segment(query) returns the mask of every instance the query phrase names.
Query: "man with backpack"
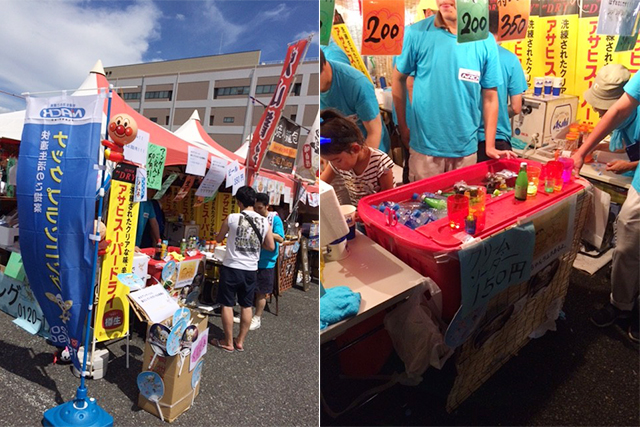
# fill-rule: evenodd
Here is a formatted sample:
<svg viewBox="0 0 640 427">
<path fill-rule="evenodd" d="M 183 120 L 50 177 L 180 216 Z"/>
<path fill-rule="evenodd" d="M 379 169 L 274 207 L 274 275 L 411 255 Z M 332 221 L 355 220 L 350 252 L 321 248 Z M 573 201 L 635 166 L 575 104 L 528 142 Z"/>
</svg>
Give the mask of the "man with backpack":
<svg viewBox="0 0 640 427">
<path fill-rule="evenodd" d="M 232 213 L 225 219 L 215 241 L 220 242 L 227 238 L 226 252 L 220 275 L 220 283 L 216 301 L 222 306 L 221 314 L 224 336 L 223 340 L 213 339 L 209 343 L 227 352 L 244 351 L 244 341 L 249 330 L 252 318 L 252 309 L 257 282 L 257 272 L 261 249 L 272 251 L 275 247 L 273 235 L 267 219 L 254 211 L 254 205 L 256 201 L 256 191 L 247 185 L 239 188 L 235 196 L 241 211 L 239 214 Z M 240 330 L 237 337 L 233 339 L 233 308 L 235 304 L 236 296 L 241 307 L 240 324 Z"/>
</svg>

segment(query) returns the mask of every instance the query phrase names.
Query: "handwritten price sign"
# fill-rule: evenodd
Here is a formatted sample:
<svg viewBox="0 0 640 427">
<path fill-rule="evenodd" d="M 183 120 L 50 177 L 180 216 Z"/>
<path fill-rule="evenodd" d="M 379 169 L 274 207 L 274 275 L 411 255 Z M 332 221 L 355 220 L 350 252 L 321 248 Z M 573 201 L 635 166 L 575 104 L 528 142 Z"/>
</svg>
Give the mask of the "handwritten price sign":
<svg viewBox="0 0 640 427">
<path fill-rule="evenodd" d="M 477 41 L 486 39 L 488 36 L 488 0 L 457 0 L 457 39 L 458 43 L 464 43 Z"/>
<path fill-rule="evenodd" d="M 499 21 L 498 26 L 498 41 L 515 40 L 525 39 L 529 20 L 531 0 L 497 0 Z"/>
<path fill-rule="evenodd" d="M 331 30 L 333 22 L 333 18 L 335 5 L 335 0 L 320 0 L 320 43 L 325 46 L 328 45 L 331 37 Z"/>
<path fill-rule="evenodd" d="M 404 33 L 404 1 L 394 0 L 365 0 L 363 4 L 363 36 L 361 55 L 398 55 L 401 53 Z"/>
</svg>

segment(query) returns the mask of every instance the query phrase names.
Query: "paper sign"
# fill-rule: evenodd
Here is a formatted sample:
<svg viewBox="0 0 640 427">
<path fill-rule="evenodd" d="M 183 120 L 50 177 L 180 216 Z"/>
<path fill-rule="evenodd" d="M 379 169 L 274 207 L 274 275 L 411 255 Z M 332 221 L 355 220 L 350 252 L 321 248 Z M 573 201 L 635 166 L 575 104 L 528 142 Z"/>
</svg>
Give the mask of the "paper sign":
<svg viewBox="0 0 640 427">
<path fill-rule="evenodd" d="M 174 288 L 177 289 L 191 284 L 197 272 L 199 260 L 181 261 L 178 268 L 178 277 Z"/>
<path fill-rule="evenodd" d="M 320 0 L 320 43 L 325 46 L 328 45 L 331 37 L 331 30 L 333 23 L 334 12 L 335 4 L 335 0 Z"/>
<path fill-rule="evenodd" d="M 275 192 L 269 193 L 269 205 L 274 205 L 276 206 L 280 204 L 281 195 L 277 192 L 273 191 Z"/>
<path fill-rule="evenodd" d="M 136 178 L 134 194 L 134 202 L 142 202 L 147 201 L 147 172 L 145 168 L 139 167 L 136 171 Z"/>
<path fill-rule="evenodd" d="M 208 338 L 209 328 L 207 328 L 198 336 L 197 340 L 193 343 L 192 347 L 192 351 L 190 357 L 190 371 L 194 370 L 199 360 L 206 354 L 208 345 Z"/>
<path fill-rule="evenodd" d="M 168 176 L 162 185 L 161 189 L 154 195 L 153 200 L 160 200 L 164 195 L 173 182 L 175 181 L 178 176 L 177 172 L 172 174 Z"/>
<path fill-rule="evenodd" d="M 167 148 L 150 143 L 148 146 L 147 161 L 147 184 L 148 188 L 157 190 L 161 189 L 162 179 L 166 157 Z"/>
<path fill-rule="evenodd" d="M 514 40 L 525 39 L 528 26 L 531 4 L 531 0 L 498 0 L 497 4 L 498 8 L 498 17 L 499 15 L 497 41 Z"/>
<path fill-rule="evenodd" d="M 208 155 L 207 151 L 192 146 L 188 146 L 188 159 L 186 167 L 186 173 L 199 176 L 204 176 L 206 172 L 207 161 L 208 159 Z"/>
<path fill-rule="evenodd" d="M 154 323 L 163 321 L 173 314 L 179 307 L 177 303 L 172 299 L 167 291 L 161 286 L 149 286 L 141 290 L 129 294 L 129 298 L 136 302 L 139 307 L 143 309 L 148 318 Z"/>
<path fill-rule="evenodd" d="M 602 0 L 600 6 L 600 12 L 598 22 L 597 34 L 606 35 L 633 36 L 638 32 L 638 0 Z"/>
<path fill-rule="evenodd" d="M 226 186 L 227 188 L 233 185 L 233 177 L 238 173 L 240 168 L 239 164 L 237 160 L 235 160 L 231 163 L 227 164 L 225 173 L 226 181 Z"/>
<path fill-rule="evenodd" d="M 487 39 L 488 35 L 488 0 L 457 0 L 457 39 L 458 43 L 464 43 Z"/>
<path fill-rule="evenodd" d="M 179 201 L 184 199 L 185 197 L 189 192 L 195 181 L 195 176 L 191 175 L 188 175 L 185 180 L 185 181 L 183 185 L 177 194 L 174 199 L 174 201 Z"/>
<path fill-rule="evenodd" d="M 25 280 L 26 276 L 24 269 L 22 257 L 19 253 L 12 252 L 10 256 L 9 260 L 4 273 L 7 276 L 17 280 L 17 281 L 22 282 Z"/>
<path fill-rule="evenodd" d="M 404 11 L 405 13 L 404 1 L 394 0 L 363 0 L 363 30 L 361 55 L 399 55 L 402 51 L 402 46 L 404 34 Z"/>
<path fill-rule="evenodd" d="M 288 189 L 285 189 L 284 198 L 284 203 L 289 204 L 291 203 L 292 195 L 292 190 Z"/>
<path fill-rule="evenodd" d="M 621 52 L 630 51 L 634 50 L 638 37 L 638 33 L 633 36 L 620 36 L 617 43 L 615 48 L 615 52 Z"/>
<path fill-rule="evenodd" d="M 210 197 L 215 194 L 215 193 L 226 176 L 225 172 L 226 172 L 227 161 L 223 159 L 212 158 L 209 170 L 195 194 L 197 197 Z"/>
<path fill-rule="evenodd" d="M 244 186 L 246 182 L 245 172 L 245 168 L 240 168 L 240 170 L 233 176 L 232 181 L 232 195 L 236 196 L 235 195 L 237 191 L 240 187 Z"/>
<path fill-rule="evenodd" d="M 470 247 L 459 251 L 461 275 L 461 308 L 465 313 L 469 313 L 478 307 L 483 306 L 495 295 L 512 285 L 524 282 L 529 279 L 531 272 L 531 266 L 536 238 L 533 224 L 529 223 L 525 225 L 507 230 Z"/>
<path fill-rule="evenodd" d="M 317 193 L 310 193 L 309 191 L 308 196 L 308 198 L 309 206 L 313 207 L 317 207 L 319 204 L 319 194 Z"/>
<path fill-rule="evenodd" d="M 43 330 L 44 320 L 43 313 L 28 284 L 23 283 L 1 273 L 0 274 L 0 309 L 15 318 L 14 323 L 32 334 L 35 334 Z"/>
<path fill-rule="evenodd" d="M 149 133 L 148 133 L 139 129 L 136 138 L 133 142 L 129 144 L 124 146 L 124 158 L 129 161 L 136 164 L 144 166 L 146 165 L 147 155 L 148 151 L 149 137 Z"/>
<path fill-rule="evenodd" d="M 570 250 L 573 240 L 574 229 L 575 211 L 577 196 L 573 195 L 550 209 L 546 209 L 538 214 L 534 214 L 529 218 L 535 227 L 536 233 L 535 245 L 532 257 L 533 260 L 531 270 L 532 275 L 537 273 L 554 260 L 566 252 Z"/>
</svg>

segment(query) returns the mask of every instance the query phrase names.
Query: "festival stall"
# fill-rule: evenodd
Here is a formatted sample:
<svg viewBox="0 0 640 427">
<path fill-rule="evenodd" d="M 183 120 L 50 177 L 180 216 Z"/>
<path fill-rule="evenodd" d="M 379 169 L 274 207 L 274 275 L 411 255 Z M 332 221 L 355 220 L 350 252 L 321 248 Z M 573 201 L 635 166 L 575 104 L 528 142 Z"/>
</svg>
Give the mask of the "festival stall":
<svg viewBox="0 0 640 427">
<path fill-rule="evenodd" d="M 404 363 L 406 373 L 389 377 L 389 383 L 375 389 L 376 393 L 395 384 L 419 384 L 428 367 L 442 368 L 446 362 L 455 365 L 455 378 L 448 393 L 447 411 L 455 410 L 528 342 L 554 329 L 569 287 L 569 277 L 585 234 L 593 234 L 593 193 L 609 211 L 609 197 L 602 197 L 594 186 L 603 188 L 622 202 L 632 179 L 606 170 L 604 162 L 585 164 L 579 175 L 574 177 L 572 156 L 599 120 L 582 93 L 593 85 L 597 70 L 609 63 L 623 64 L 633 76 L 639 68 L 638 10 L 615 2 L 554 0 L 473 1 L 457 0 L 457 26 L 457 46 L 487 39 L 491 19 L 497 20 L 496 40 L 519 59 L 528 87 L 523 87 L 521 111 L 510 118 L 512 148 L 522 159 L 491 160 L 406 184 L 397 179 L 395 188 L 363 197 L 355 207 L 341 206 L 333 188 L 321 182 L 321 246 L 323 251 L 321 316 L 321 352 L 323 383 L 321 388 L 324 414 L 335 418 L 346 412 L 333 411 L 330 396 L 342 394 L 339 375 L 383 379 L 378 374 L 394 351 Z M 391 81 L 396 59 L 406 49 L 420 49 L 418 45 L 403 46 L 406 27 L 439 12 L 435 1 L 330 0 L 321 2 L 321 44 L 330 52 L 337 49 L 374 84 L 381 111 L 390 113 L 393 109 Z M 399 137 L 389 154 L 401 169 L 403 163 Z M 414 98 L 443 95 L 443 87 L 412 93 Z M 473 70 L 461 70 L 456 80 L 472 82 Z M 367 391 L 346 408 L 355 408 L 374 393 Z M 422 115 L 430 117 L 432 112 L 412 112 L 408 123 Z M 362 221 L 364 232 L 356 231 L 355 221 Z M 597 223 L 602 243 L 602 220 Z M 387 123 L 391 132 L 396 130 L 394 123 Z"/>
</svg>

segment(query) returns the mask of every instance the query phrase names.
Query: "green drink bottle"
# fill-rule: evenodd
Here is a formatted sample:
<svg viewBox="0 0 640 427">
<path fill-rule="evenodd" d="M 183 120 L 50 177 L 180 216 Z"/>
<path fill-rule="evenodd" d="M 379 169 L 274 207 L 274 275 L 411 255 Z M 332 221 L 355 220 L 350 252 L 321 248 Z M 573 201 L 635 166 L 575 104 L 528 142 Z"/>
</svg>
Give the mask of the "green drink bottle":
<svg viewBox="0 0 640 427">
<path fill-rule="evenodd" d="M 527 197 L 528 180 L 527 173 L 527 163 L 523 162 L 520 164 L 520 168 L 515 184 L 515 198 L 518 200 L 525 201 Z"/>
</svg>

